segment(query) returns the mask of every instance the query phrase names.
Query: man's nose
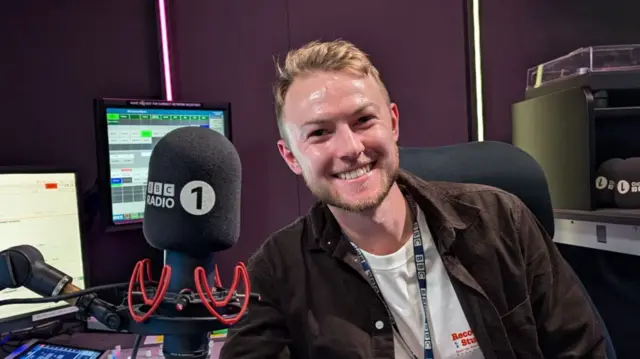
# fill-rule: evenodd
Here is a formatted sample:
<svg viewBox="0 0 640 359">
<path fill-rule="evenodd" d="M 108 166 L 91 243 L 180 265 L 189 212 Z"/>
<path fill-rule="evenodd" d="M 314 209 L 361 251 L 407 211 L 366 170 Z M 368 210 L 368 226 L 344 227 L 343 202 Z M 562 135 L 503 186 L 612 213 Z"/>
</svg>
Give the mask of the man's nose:
<svg viewBox="0 0 640 359">
<path fill-rule="evenodd" d="M 337 132 L 336 140 L 336 149 L 338 154 L 340 158 L 351 159 L 358 158 L 364 150 L 364 146 L 359 135 L 353 132 L 350 127 L 346 126 L 342 126 Z"/>
</svg>

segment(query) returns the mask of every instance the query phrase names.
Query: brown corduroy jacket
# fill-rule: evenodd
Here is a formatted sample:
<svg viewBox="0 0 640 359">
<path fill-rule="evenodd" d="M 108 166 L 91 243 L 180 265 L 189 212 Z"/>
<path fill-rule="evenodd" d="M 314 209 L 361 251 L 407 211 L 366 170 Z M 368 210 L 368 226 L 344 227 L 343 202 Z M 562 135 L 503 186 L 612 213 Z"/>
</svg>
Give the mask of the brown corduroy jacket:
<svg viewBox="0 0 640 359">
<path fill-rule="evenodd" d="M 411 194 L 424 213 L 437 247 L 473 332 L 486 359 L 544 358 L 549 359 L 605 358 L 604 337 L 588 302 L 576 280 L 575 274 L 562 257 L 551 239 L 525 205 L 515 196 L 494 188 L 480 185 L 427 182 L 403 171 L 398 180 L 400 187 Z M 264 243 L 248 262 L 252 291 L 260 293 L 261 301 L 250 305 L 248 314 L 231 329 L 221 352 L 221 359 L 277 359 L 287 348 L 292 359 L 324 358 L 394 358 L 393 332 L 384 307 L 369 284 L 353 248 L 345 239 L 329 208 L 317 203 L 308 214 L 276 233 Z"/>
</svg>

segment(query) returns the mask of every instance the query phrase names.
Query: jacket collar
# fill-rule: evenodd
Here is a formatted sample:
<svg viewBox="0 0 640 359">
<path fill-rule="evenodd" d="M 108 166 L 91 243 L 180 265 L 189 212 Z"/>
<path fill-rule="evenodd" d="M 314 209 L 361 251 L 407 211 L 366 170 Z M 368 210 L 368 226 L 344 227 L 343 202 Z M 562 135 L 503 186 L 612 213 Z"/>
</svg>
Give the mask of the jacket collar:
<svg viewBox="0 0 640 359">
<path fill-rule="evenodd" d="M 447 190 L 447 186 L 433 184 L 423 180 L 405 170 L 401 170 L 398 177 L 397 182 L 403 191 L 408 192 L 415 200 L 417 204 L 424 213 L 435 241 L 441 252 L 448 250 L 455 240 L 457 231 L 463 231 L 473 224 L 479 217 L 479 208 L 453 197 Z M 343 252 L 351 250 L 351 246 L 338 246 L 339 242 L 344 242 L 342 232 L 336 220 L 326 204 L 316 203 L 310 210 L 307 216 L 311 227 L 310 244 L 312 249 L 323 249 L 338 255 L 344 254 L 335 251 Z"/>
</svg>

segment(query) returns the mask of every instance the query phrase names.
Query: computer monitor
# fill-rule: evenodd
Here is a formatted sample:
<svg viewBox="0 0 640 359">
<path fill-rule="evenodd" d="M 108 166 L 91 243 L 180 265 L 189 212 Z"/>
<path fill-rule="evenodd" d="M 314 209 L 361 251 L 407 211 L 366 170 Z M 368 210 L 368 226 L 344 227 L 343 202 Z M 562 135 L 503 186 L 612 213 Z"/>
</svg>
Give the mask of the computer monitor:
<svg viewBox="0 0 640 359">
<path fill-rule="evenodd" d="M 150 155 L 157 142 L 170 131 L 182 127 L 193 126 L 207 128 L 219 132 L 231 140 L 230 123 L 230 103 L 212 104 L 193 102 L 173 102 L 153 100 L 109 99 L 96 99 L 95 105 L 97 122 L 96 127 L 98 150 L 98 184 L 101 194 L 101 215 L 108 229 L 139 227 L 142 222 L 146 196 L 146 187 Z"/>
<path fill-rule="evenodd" d="M 42 253 L 46 263 L 62 271 L 72 277 L 75 285 L 81 288 L 86 288 L 86 263 L 84 255 L 80 216 L 77 175 L 72 171 L 26 168 L 0 168 L 0 251 L 14 246 L 27 244 L 35 247 Z M 16 304 L 0 306 L 0 334 L 67 317 L 74 318 L 77 308 L 62 302 L 30 304 Z M 22 287 L 15 289 L 8 288 L 0 292 L 0 299 L 22 298 L 38 298 L 38 295 Z"/>
</svg>

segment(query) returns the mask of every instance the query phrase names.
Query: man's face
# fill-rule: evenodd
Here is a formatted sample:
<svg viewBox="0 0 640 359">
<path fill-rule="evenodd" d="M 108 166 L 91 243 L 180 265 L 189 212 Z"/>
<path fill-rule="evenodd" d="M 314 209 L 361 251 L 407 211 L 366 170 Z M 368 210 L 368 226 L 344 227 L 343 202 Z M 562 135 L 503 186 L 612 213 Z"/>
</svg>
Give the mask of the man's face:
<svg viewBox="0 0 640 359">
<path fill-rule="evenodd" d="M 293 172 L 303 177 L 312 193 L 324 203 L 349 211 L 358 212 L 377 207 L 387 195 L 396 178 L 399 168 L 397 140 L 399 134 L 398 123 L 399 119 L 397 105 L 388 103 L 379 84 L 371 76 L 364 77 L 349 71 L 336 72 L 316 72 L 295 80 L 287 93 L 283 110 L 283 123 L 289 144 L 282 140 L 278 141 L 279 151 Z"/>
</svg>

